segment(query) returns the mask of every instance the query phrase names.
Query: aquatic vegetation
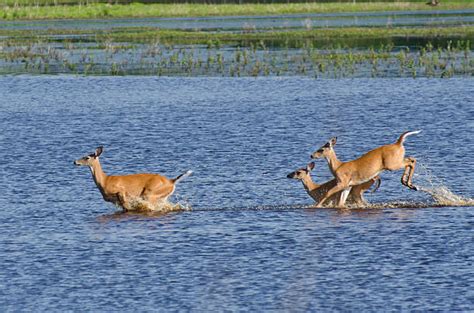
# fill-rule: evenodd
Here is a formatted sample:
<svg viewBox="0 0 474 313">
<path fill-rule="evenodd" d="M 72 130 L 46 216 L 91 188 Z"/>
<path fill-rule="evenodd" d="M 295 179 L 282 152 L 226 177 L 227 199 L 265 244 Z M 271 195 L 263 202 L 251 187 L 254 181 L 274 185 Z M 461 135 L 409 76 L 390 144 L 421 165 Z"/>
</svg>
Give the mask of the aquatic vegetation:
<svg viewBox="0 0 474 313">
<path fill-rule="evenodd" d="M 474 26 L 458 27 L 386 28 L 330 28 L 303 30 L 269 30 L 262 32 L 245 31 L 232 33 L 168 30 L 135 27 L 98 31 L 92 34 L 82 30 L 1 30 L 0 35 L 5 39 L 0 39 L 0 73 L 67 73 L 85 75 L 133 75 L 242 76 L 266 76 L 297 75 L 313 77 L 449 77 L 473 74 L 472 43 L 474 36 Z"/>
<path fill-rule="evenodd" d="M 107 39 L 103 42 L 91 43 L 60 43 L 44 41 L 17 44 L 13 41 L 0 42 L 0 73 L 66 73 L 84 75 L 120 75 L 213 76 L 290 76 L 294 75 L 327 78 L 356 77 L 435 77 L 472 76 L 474 72 L 473 52 L 471 41 L 449 41 L 444 45 L 439 46 L 429 43 L 416 49 L 385 44 L 367 49 L 353 48 L 343 48 L 339 46 L 318 48 L 311 42 L 304 43 L 298 47 L 269 47 L 264 41 L 247 46 L 229 45 L 218 47 L 205 44 L 199 45 L 177 45 L 164 44 L 156 40 L 148 44 L 135 44 L 116 42 Z"/>
</svg>

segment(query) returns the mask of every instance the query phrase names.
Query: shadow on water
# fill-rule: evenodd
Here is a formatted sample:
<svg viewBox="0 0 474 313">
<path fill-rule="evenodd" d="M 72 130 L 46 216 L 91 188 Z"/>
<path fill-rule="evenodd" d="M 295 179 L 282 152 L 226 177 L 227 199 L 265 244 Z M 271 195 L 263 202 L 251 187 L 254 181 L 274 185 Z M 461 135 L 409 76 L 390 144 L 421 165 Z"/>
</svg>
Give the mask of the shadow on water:
<svg viewBox="0 0 474 313">
<path fill-rule="evenodd" d="M 179 211 L 167 212 L 162 212 L 146 211 L 129 211 L 127 212 L 123 211 L 119 211 L 109 214 L 102 215 L 97 218 L 97 221 L 101 223 L 105 223 L 117 221 L 136 221 L 152 219 L 161 218 L 165 216 L 168 216 L 173 213 L 177 213 Z"/>
</svg>

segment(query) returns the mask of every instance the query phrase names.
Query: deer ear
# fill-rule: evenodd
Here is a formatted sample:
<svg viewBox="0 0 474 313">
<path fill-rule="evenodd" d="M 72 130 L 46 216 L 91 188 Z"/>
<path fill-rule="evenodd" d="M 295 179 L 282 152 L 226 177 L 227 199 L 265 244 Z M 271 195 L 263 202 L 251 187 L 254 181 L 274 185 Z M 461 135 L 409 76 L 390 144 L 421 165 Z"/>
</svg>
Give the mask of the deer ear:
<svg viewBox="0 0 474 313">
<path fill-rule="evenodd" d="M 334 146 L 335 145 L 337 141 L 337 137 L 332 137 L 334 138 L 331 138 L 329 142 L 331 146 Z"/>
<path fill-rule="evenodd" d="M 315 164 L 316 163 L 312 162 L 307 165 L 307 169 L 308 171 L 312 171 L 314 169 L 315 165 Z"/>
<path fill-rule="evenodd" d="M 102 154 L 103 150 L 103 146 L 101 146 L 97 148 L 95 152 L 95 157 L 98 157 Z"/>
</svg>

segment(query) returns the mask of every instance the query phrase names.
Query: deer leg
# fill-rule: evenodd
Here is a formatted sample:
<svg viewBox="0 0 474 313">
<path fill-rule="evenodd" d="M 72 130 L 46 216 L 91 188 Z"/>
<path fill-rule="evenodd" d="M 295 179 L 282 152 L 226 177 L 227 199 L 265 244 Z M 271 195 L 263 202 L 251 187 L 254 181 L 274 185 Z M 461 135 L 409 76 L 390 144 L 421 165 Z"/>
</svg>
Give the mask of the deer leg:
<svg viewBox="0 0 474 313">
<path fill-rule="evenodd" d="M 402 176 L 401 179 L 401 183 L 406 186 L 407 186 L 408 177 L 410 169 L 410 165 L 405 165 L 404 171 Z"/>
<path fill-rule="evenodd" d="M 416 159 L 412 157 L 406 158 L 409 159 L 411 163 L 409 175 L 408 176 L 407 185 L 410 189 L 417 190 L 418 190 L 417 187 L 412 184 L 412 180 L 414 173 L 416 165 Z"/>
<path fill-rule="evenodd" d="M 416 159 L 412 157 L 408 157 L 404 159 L 405 168 L 404 173 L 402 177 L 402 184 L 414 190 L 418 190 L 418 188 L 412 184 L 412 180 L 416 164 Z"/>
<path fill-rule="evenodd" d="M 365 190 L 361 188 L 357 188 L 353 187 L 350 194 L 354 203 L 359 206 L 363 206 L 367 204 L 367 203 L 363 196 L 363 193 Z"/>
<path fill-rule="evenodd" d="M 353 186 L 350 192 L 350 195 L 353 202 L 357 205 L 362 206 L 366 204 L 366 202 L 363 196 L 363 194 L 367 189 L 366 190 L 365 186 L 360 185 L 355 185 L 357 186 Z"/>
<path fill-rule="evenodd" d="M 341 193 L 339 200 L 338 207 L 341 208 L 345 208 L 345 203 L 350 192 L 352 188 L 351 187 L 347 187 L 349 188 L 344 189 Z"/>
<path fill-rule="evenodd" d="M 117 195 L 117 199 L 118 197 L 119 205 L 125 210 L 123 211 L 128 211 L 132 210 L 132 208 L 129 203 L 127 197 L 125 193 L 118 192 Z"/>
<path fill-rule="evenodd" d="M 338 192 L 348 187 L 340 182 L 338 182 L 337 185 L 327 191 L 327 192 L 317 204 L 316 207 L 322 207 L 322 204 L 330 197 L 337 192 Z"/>
</svg>

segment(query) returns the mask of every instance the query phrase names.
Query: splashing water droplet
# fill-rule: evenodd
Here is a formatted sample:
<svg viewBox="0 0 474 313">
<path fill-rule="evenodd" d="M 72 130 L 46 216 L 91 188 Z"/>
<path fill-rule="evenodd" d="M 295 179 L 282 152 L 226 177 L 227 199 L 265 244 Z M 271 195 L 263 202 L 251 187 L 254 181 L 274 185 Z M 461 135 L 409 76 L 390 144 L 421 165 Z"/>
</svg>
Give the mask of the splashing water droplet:
<svg viewBox="0 0 474 313">
<path fill-rule="evenodd" d="M 187 202 L 179 201 L 178 203 L 174 203 L 167 201 L 161 201 L 155 204 L 153 204 L 140 198 L 131 199 L 130 204 L 133 209 L 138 212 L 142 211 L 147 212 L 164 213 L 180 211 L 187 211 L 191 210 L 191 206 Z"/>
<path fill-rule="evenodd" d="M 469 198 L 458 195 L 451 191 L 443 181 L 434 175 L 430 169 L 427 165 L 418 163 L 417 169 L 419 169 L 417 175 L 417 186 L 419 190 L 428 194 L 432 197 L 436 205 L 443 206 L 467 206 L 474 205 L 474 199 Z"/>
</svg>

